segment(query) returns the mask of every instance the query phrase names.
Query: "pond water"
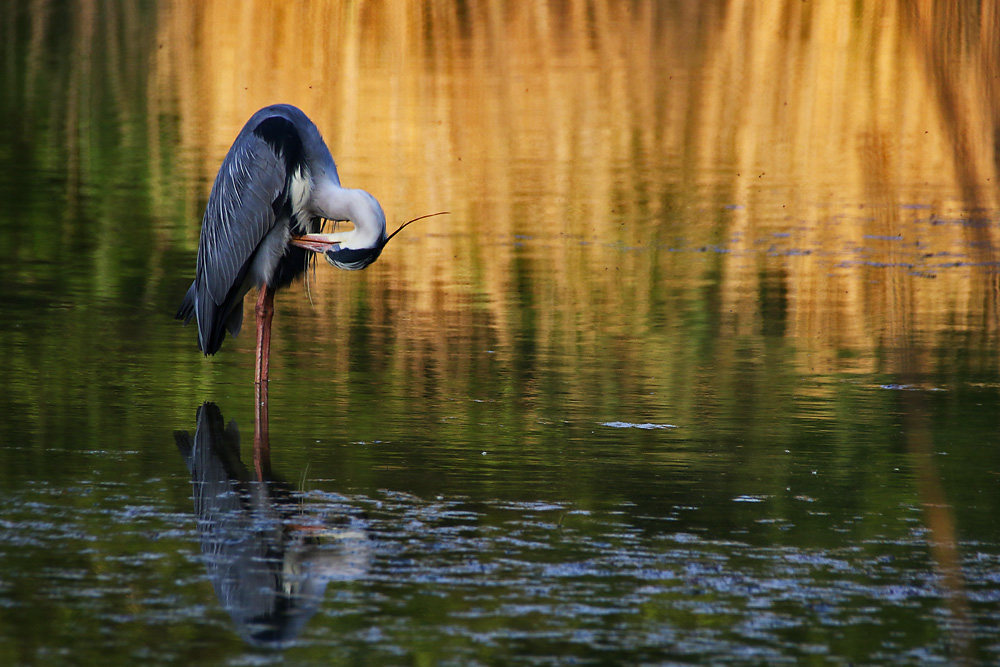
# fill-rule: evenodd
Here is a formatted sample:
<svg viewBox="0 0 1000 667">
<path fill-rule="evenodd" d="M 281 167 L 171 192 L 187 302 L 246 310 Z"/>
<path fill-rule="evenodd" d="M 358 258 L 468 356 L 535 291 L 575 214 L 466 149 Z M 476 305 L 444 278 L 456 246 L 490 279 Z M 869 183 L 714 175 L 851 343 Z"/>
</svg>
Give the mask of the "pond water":
<svg viewBox="0 0 1000 667">
<path fill-rule="evenodd" d="M 0 18 L 0 408 L 0 664 L 94 664 L 971 664 L 1000 661 L 1000 360 L 998 350 L 1000 198 L 996 133 L 1000 123 L 1000 26 L 986 10 L 941 3 L 739 2 L 346 3 L 14 1 Z M 394 226 L 426 212 L 451 212 L 410 226 L 368 270 L 349 274 L 323 265 L 277 297 L 265 430 L 254 393 L 252 330 L 206 359 L 173 315 L 193 276 L 201 215 L 217 166 L 247 117 L 274 101 L 297 104 L 315 120 L 337 160 L 343 183 L 375 193 Z"/>
</svg>

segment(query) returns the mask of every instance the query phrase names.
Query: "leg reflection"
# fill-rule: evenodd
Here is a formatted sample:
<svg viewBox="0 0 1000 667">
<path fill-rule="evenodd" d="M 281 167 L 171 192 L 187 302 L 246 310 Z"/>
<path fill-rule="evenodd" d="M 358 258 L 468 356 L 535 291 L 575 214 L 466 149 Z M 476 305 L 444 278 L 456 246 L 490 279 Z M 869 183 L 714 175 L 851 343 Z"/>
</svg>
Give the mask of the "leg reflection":
<svg viewBox="0 0 1000 667">
<path fill-rule="evenodd" d="M 255 386 L 255 425 L 253 459 L 258 482 L 264 482 L 270 479 L 271 475 L 270 458 L 270 449 L 268 425 L 268 382 L 257 382 Z"/>
</svg>

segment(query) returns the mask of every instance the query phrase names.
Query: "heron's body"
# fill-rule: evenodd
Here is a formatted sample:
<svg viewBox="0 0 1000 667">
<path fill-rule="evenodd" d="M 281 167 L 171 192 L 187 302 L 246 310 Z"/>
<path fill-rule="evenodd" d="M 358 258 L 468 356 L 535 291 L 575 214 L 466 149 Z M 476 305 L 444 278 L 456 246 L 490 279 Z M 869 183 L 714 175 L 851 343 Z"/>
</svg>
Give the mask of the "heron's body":
<svg viewBox="0 0 1000 667">
<path fill-rule="evenodd" d="M 202 224 L 195 278 L 176 315 L 186 323 L 193 317 L 197 319 L 199 348 L 207 355 L 217 353 L 228 331 L 235 336 L 242 325 L 242 300 L 252 287 L 261 291 L 257 310 L 269 309 L 274 290 L 289 284 L 309 267 L 313 252 L 322 252 L 332 264 L 345 269 L 363 268 L 376 259 L 386 241 L 385 217 L 377 200 L 366 191 L 342 188 L 333 158 L 316 127 L 300 109 L 287 105 L 274 105 L 256 112 L 241 131 L 222 163 L 210 193 Z M 320 232 L 323 219 L 354 222 L 353 231 L 323 235 L 323 245 L 297 244 L 298 238 Z M 261 326 L 258 322 L 258 368 L 259 372 Z M 266 324 L 269 337 L 269 311 Z"/>
</svg>

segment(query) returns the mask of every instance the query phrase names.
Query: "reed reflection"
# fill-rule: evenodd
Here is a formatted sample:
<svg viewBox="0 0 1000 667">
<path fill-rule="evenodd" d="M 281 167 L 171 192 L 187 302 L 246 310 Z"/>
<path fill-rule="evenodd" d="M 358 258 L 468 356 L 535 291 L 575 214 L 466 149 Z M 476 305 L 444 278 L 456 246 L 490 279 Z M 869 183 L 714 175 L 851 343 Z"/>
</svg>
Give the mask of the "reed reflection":
<svg viewBox="0 0 1000 667">
<path fill-rule="evenodd" d="M 240 434 L 235 419 L 226 424 L 220 409 L 208 401 L 197 409 L 197 428 L 193 438 L 187 431 L 175 431 L 175 442 L 192 476 L 195 515 L 207 572 L 222 606 L 231 616 L 237 631 L 250 645 L 279 647 L 295 638 L 318 609 L 330 581 L 353 581 L 367 574 L 372 552 L 367 535 L 350 517 L 342 516 L 335 525 L 309 515 L 294 489 L 271 473 L 265 394 L 259 408 L 254 444 L 254 472 L 243 464 L 240 449 Z"/>
<path fill-rule="evenodd" d="M 430 362 L 461 383 L 468 373 L 445 341 L 449 331 L 471 329 L 473 313 L 488 317 L 499 361 L 514 363 L 514 341 L 548 343 L 585 363 L 590 350 L 612 347 L 600 332 L 615 331 L 643 339 L 643 349 L 633 354 L 617 350 L 626 366 L 654 360 L 675 376 L 684 353 L 671 341 L 648 333 L 671 326 L 676 310 L 662 295 L 675 291 L 693 296 L 689 309 L 720 317 L 726 336 L 757 335 L 765 318 L 761 293 L 783 292 L 787 310 L 780 333 L 798 346 L 800 372 L 873 372 L 872 358 L 910 317 L 936 345 L 956 326 L 978 326 L 996 343 L 995 276 L 976 268 L 996 259 L 995 229 L 974 219 L 998 206 L 996 141 L 1000 105 L 995 48 L 1000 24 L 971 9 L 933 1 L 911 9 L 894 3 L 780 2 L 765 6 L 740 0 L 676 4 L 583 2 L 484 5 L 404 3 L 402 10 L 374 1 L 355 13 L 321 3 L 288 4 L 257 0 L 235 20 L 228 3 L 214 1 L 163 6 L 157 22 L 156 98 L 178 101 L 182 153 L 194 156 L 191 172 L 210 174 L 247 109 L 279 97 L 312 109 L 356 182 L 386 195 L 386 207 L 404 215 L 447 207 L 455 211 L 444 236 L 411 239 L 413 251 L 386 258 L 360 281 L 372 289 L 342 299 L 344 278 L 328 273 L 317 276 L 315 339 L 329 339 L 364 298 L 375 317 L 395 311 L 406 314 L 392 323 L 395 349 L 418 350 L 394 362 L 413 375 Z M 507 243 L 512 237 L 560 234 L 543 253 L 544 273 L 523 271 L 540 242 Z M 663 248 L 719 247 L 726 253 L 709 261 Z M 704 283 L 718 284 L 718 304 L 697 293 Z M 578 323 L 600 323 L 579 345 Z M 347 363 L 347 349 L 331 352 L 338 367 Z M 304 295 L 288 306 L 309 308 Z"/>
<path fill-rule="evenodd" d="M 976 665 L 973 619 L 962 562 L 956 515 L 944 486 L 940 469 L 935 460 L 934 434 L 925 392 L 919 388 L 922 378 L 918 356 L 920 351 L 905 343 L 890 356 L 890 363 L 900 380 L 900 411 L 902 415 L 902 426 L 910 462 L 914 473 L 917 496 L 923 508 L 923 520 L 926 527 L 928 548 L 938 577 L 938 583 L 949 613 L 940 620 L 949 640 L 951 657 L 956 665 Z"/>
</svg>

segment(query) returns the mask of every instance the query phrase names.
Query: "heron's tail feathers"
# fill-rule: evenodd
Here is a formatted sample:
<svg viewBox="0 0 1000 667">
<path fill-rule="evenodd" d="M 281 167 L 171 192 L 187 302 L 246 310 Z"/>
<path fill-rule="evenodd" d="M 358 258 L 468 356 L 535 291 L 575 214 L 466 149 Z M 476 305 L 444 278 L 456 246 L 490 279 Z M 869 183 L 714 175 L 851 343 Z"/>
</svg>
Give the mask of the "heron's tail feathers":
<svg viewBox="0 0 1000 667">
<path fill-rule="evenodd" d="M 243 319 L 243 314 L 242 301 L 233 308 L 226 321 L 225 327 L 229 332 L 231 336 L 237 336 L 241 330 Z"/>
<path fill-rule="evenodd" d="M 191 319 L 195 316 L 196 308 L 196 284 L 194 281 L 186 294 L 174 318 L 183 321 L 184 326 L 187 326 Z M 201 337 L 199 331 L 198 349 L 202 351 Z"/>
<path fill-rule="evenodd" d="M 184 325 L 186 326 L 194 315 L 195 297 L 195 283 L 193 282 L 186 294 L 175 316 L 175 319 L 182 320 Z"/>
<path fill-rule="evenodd" d="M 189 288 L 174 318 L 183 321 L 185 326 L 195 317 L 198 329 L 198 347 L 206 356 L 215 354 L 220 348 L 228 330 L 230 335 L 235 336 L 240 332 L 243 320 L 243 298 L 248 290 L 248 284 L 230 290 L 222 304 L 216 304 L 209 294 L 203 294 L 199 298 L 196 280 Z"/>
<path fill-rule="evenodd" d="M 199 347 L 206 356 L 213 355 L 218 352 L 226 336 L 227 329 L 230 335 L 235 336 L 239 333 L 243 320 L 243 298 L 247 289 L 232 289 L 222 304 L 215 304 L 209 295 L 205 295 L 197 304 L 195 308 L 199 331 Z"/>
<path fill-rule="evenodd" d="M 213 308 L 211 314 L 199 312 L 197 294 L 197 283 L 194 281 L 187 292 L 174 318 L 182 321 L 185 326 L 195 317 L 198 328 L 198 349 L 202 351 L 207 355 L 217 352 L 225 335 L 221 322 L 215 322 L 218 312 L 218 308 Z M 242 309 L 239 309 L 238 315 L 233 313 L 226 324 L 233 336 L 238 332 L 242 321 Z M 207 339 L 209 342 L 207 351 L 202 339 Z"/>
</svg>

